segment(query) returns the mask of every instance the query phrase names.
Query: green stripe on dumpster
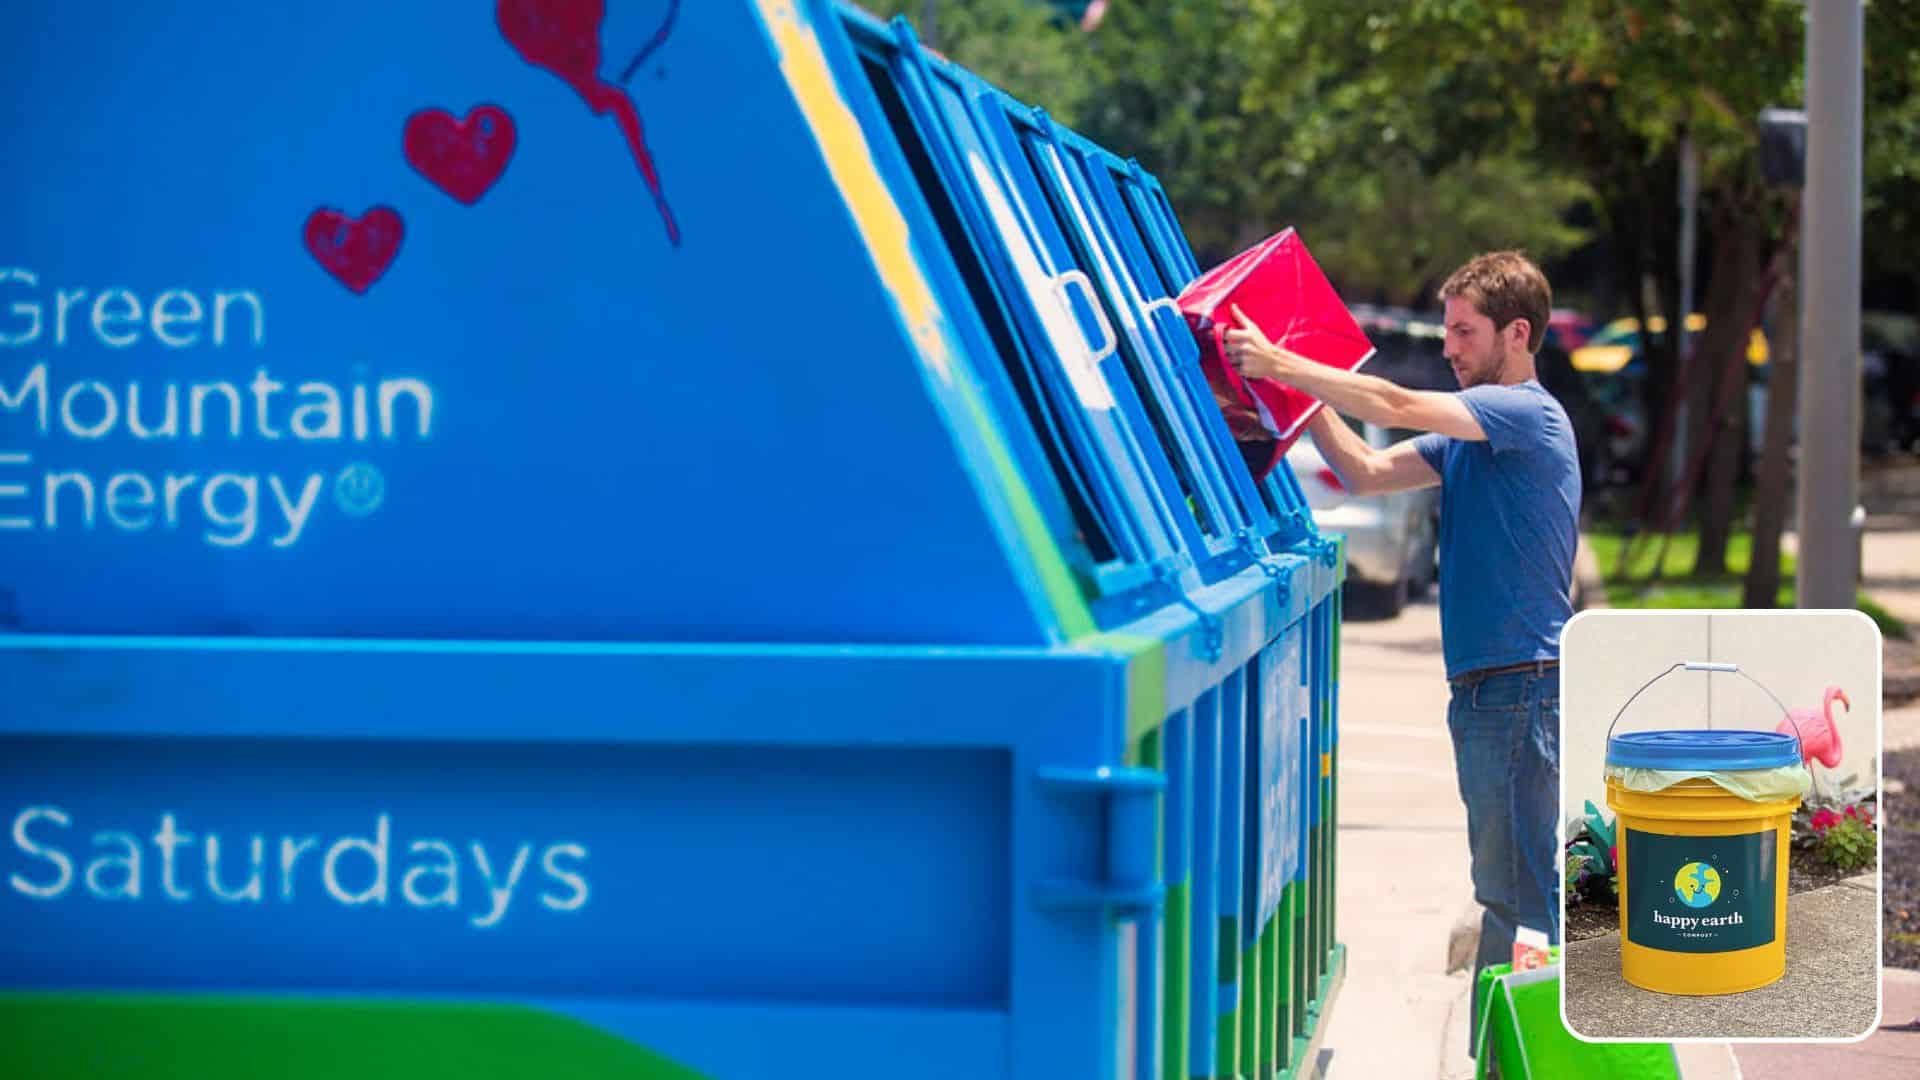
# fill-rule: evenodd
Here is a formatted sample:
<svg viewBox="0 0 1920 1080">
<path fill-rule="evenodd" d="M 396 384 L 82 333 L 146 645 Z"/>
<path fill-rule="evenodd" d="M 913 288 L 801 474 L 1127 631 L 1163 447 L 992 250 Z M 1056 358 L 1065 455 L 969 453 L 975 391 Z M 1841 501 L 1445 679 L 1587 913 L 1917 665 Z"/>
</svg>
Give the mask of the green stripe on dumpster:
<svg viewBox="0 0 1920 1080">
<path fill-rule="evenodd" d="M 956 380 L 970 415 L 979 431 L 989 462 L 1005 494 L 1012 520 L 1023 542 L 1063 636 L 1069 642 L 1098 630 L 1083 594 L 1041 512 L 1029 486 L 1017 468 L 1010 451 L 983 404 L 966 380 Z"/>
<path fill-rule="evenodd" d="M 1343 600 L 1339 593 L 1335 592 L 1332 597 L 1333 625 L 1331 648 L 1331 682 L 1337 686 L 1341 660 L 1341 646 L 1343 618 Z"/>
<path fill-rule="evenodd" d="M 1339 748 L 1336 743 L 1332 751 L 1332 767 L 1329 781 L 1330 787 L 1328 820 L 1333 839 L 1328 855 L 1326 874 L 1328 896 L 1337 896 L 1338 850 L 1338 804 Z M 1328 942 L 1331 950 L 1337 942 L 1336 906 L 1330 904 L 1327 917 Z"/>
<path fill-rule="evenodd" d="M 1332 757 L 1329 775 L 1329 792 L 1328 821 L 1335 838 L 1327 863 L 1327 887 L 1330 896 L 1337 896 L 1338 852 L 1338 801 L 1340 745 L 1337 728 L 1339 715 L 1338 696 L 1340 681 L 1341 646 L 1344 611 L 1344 597 L 1336 592 L 1333 597 L 1333 633 L 1331 671 L 1334 735 L 1331 748 Z M 1330 949 L 1337 941 L 1337 925 L 1336 910 L 1330 906 L 1328 914 L 1328 936 Z"/>
<path fill-rule="evenodd" d="M 1260 1040 L 1258 1060 L 1261 1080 L 1271 1080 L 1275 1071 L 1275 1042 L 1279 1042 L 1284 1026 L 1281 1016 L 1286 998 L 1281 992 L 1281 919 L 1276 912 L 1260 935 Z"/>
<path fill-rule="evenodd" d="M 415 1004 L 343 1000 L 305 1001 L 139 995 L 0 994 L 0 1076 L 60 1080 L 102 1077 L 248 1080 L 271 1076 L 283 1080 L 474 1080 L 542 1076 L 647 1080 L 701 1080 L 702 1075 L 634 1043 L 565 1017 L 518 1006 Z"/>
<path fill-rule="evenodd" d="M 1222 917 L 1219 921 L 1219 932 L 1217 943 L 1221 1007 L 1217 1019 L 1216 1077 L 1239 1077 L 1240 1034 L 1244 1011 L 1246 988 L 1242 978 L 1242 957 L 1240 947 L 1240 920 L 1236 917 Z M 1232 1002 L 1232 1008 L 1225 1007 L 1228 1001 Z"/>
<path fill-rule="evenodd" d="M 1283 902 L 1289 915 L 1290 932 L 1285 945 L 1291 952 L 1291 961 L 1289 965 L 1291 1026 L 1295 1040 L 1304 1037 L 1312 991 L 1309 969 L 1307 941 L 1308 903 L 1307 881 L 1295 880 L 1286 885 Z"/>
<path fill-rule="evenodd" d="M 1290 1066 L 1292 1040 L 1301 1032 L 1298 970 L 1297 889 L 1290 881 L 1283 889 L 1275 918 L 1275 942 L 1277 989 L 1275 1006 L 1278 1050 L 1278 1067 L 1283 1070 Z"/>
<path fill-rule="evenodd" d="M 1258 1076 L 1259 1045 L 1265 1032 L 1262 988 L 1264 983 L 1259 944 L 1257 940 L 1244 949 L 1242 957 L 1242 992 L 1240 1005 L 1241 1023 L 1239 1057 L 1239 1074 L 1251 1080 Z"/>
<path fill-rule="evenodd" d="M 1130 743 L 1161 726 L 1166 718 L 1167 661 L 1164 642 L 1157 638 L 1114 632 L 1091 634 L 1074 643 L 1075 650 L 1117 654 L 1126 658 L 1126 740 Z"/>
<path fill-rule="evenodd" d="M 1163 1075 L 1173 1078 L 1182 1076 L 1190 1046 L 1189 981 L 1191 974 L 1190 950 L 1191 884 L 1189 879 L 1171 880 L 1173 874 L 1165 870 L 1168 804 L 1163 800 L 1157 833 L 1155 862 L 1169 878 L 1164 908 L 1162 978 L 1163 1028 Z M 1146 768 L 1165 770 L 1165 730 L 1164 725 L 1142 740 L 1141 760 Z M 1185 872 L 1185 867 L 1173 868 L 1173 872 Z"/>
<path fill-rule="evenodd" d="M 1332 706 L 1331 689 L 1324 707 L 1324 715 L 1323 764 L 1318 785 L 1321 801 L 1321 813 L 1318 832 L 1319 882 L 1321 905 L 1318 922 L 1318 972 L 1323 976 L 1330 973 L 1333 944 L 1332 921 L 1334 902 L 1332 861 L 1335 838 L 1332 808 L 1332 749 L 1331 744 Z"/>
<path fill-rule="evenodd" d="M 1185 1076 L 1191 1047 L 1190 984 L 1192 973 L 1190 941 L 1192 911 L 1191 882 L 1184 880 L 1168 888 L 1165 910 L 1165 991 L 1163 997 L 1165 1016 L 1163 1043 L 1163 1076 L 1174 1079 Z"/>
</svg>

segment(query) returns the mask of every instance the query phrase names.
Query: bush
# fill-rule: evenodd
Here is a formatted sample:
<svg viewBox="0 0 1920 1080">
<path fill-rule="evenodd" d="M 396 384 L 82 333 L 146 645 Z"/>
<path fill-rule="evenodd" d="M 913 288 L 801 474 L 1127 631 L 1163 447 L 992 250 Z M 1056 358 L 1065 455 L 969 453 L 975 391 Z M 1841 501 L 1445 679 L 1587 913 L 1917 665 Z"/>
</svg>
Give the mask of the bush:
<svg viewBox="0 0 1920 1080">
<path fill-rule="evenodd" d="M 1860 805 L 1850 805 L 1840 812 L 1824 807 L 1810 816 L 1809 827 L 1816 838 L 1815 845 L 1822 857 L 1831 865 L 1842 870 L 1856 870 L 1872 865 L 1875 859 L 1876 845 L 1871 809 Z"/>
</svg>

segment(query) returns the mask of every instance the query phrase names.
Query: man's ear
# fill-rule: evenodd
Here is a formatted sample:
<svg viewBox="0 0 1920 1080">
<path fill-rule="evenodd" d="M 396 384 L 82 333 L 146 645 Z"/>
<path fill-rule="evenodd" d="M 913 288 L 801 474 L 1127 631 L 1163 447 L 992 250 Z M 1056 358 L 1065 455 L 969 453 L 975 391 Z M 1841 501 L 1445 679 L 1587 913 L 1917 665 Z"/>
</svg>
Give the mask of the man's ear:
<svg viewBox="0 0 1920 1080">
<path fill-rule="evenodd" d="M 1524 317 L 1517 317 L 1509 323 L 1504 332 L 1508 333 L 1512 338 L 1514 344 L 1521 352 L 1526 352 L 1531 335 L 1532 329 L 1530 320 Z"/>
</svg>

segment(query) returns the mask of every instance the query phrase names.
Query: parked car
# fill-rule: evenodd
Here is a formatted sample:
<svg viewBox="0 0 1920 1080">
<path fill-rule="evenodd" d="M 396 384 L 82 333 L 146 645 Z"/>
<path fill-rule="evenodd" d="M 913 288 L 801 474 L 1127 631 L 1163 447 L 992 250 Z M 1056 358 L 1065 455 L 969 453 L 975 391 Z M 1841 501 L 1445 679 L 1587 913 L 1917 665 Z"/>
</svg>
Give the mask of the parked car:
<svg viewBox="0 0 1920 1080">
<path fill-rule="evenodd" d="M 1570 366 L 1579 386 L 1575 395 L 1587 403 L 1593 412 L 1588 422 L 1575 418 L 1582 463 L 1590 487 L 1613 483 L 1632 483 L 1640 478 L 1650 446 L 1651 417 L 1646 406 L 1646 364 L 1643 356 L 1640 321 L 1629 317 L 1612 320 L 1589 338 L 1584 345 L 1570 350 Z M 1763 380 L 1769 353 L 1768 341 L 1758 326 L 1750 331 L 1746 356 L 1755 385 Z M 1687 320 L 1685 346 L 1690 349 L 1706 325 L 1705 315 L 1694 313 Z M 1747 395 L 1749 437 L 1760 430 L 1763 404 Z M 1649 320 L 1654 334 L 1666 331 L 1666 320 L 1657 316 Z"/>
<path fill-rule="evenodd" d="M 1357 609 L 1390 617 L 1398 614 L 1408 601 L 1423 595 L 1436 581 L 1440 495 L 1438 487 L 1362 498 L 1349 493 L 1308 436 L 1297 441 L 1287 452 L 1286 461 L 1301 483 L 1320 529 L 1346 534 L 1349 602 Z M 1346 417 L 1346 422 L 1372 446 L 1383 449 L 1418 433 L 1405 429 L 1386 429 Z"/>
<path fill-rule="evenodd" d="M 1570 352 L 1585 345 L 1598 330 L 1598 326 L 1592 318 L 1573 309 L 1556 308 L 1550 312 L 1548 332 L 1549 341 Z"/>
</svg>

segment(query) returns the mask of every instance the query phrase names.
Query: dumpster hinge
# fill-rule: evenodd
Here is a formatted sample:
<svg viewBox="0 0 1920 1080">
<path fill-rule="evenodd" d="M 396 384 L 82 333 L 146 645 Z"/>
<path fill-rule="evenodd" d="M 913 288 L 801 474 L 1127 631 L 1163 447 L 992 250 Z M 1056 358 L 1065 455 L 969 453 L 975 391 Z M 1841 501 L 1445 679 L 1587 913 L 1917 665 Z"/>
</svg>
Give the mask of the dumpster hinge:
<svg viewBox="0 0 1920 1080">
<path fill-rule="evenodd" d="M 1105 802 L 1105 876 L 1099 880 L 1072 878 L 1043 879 L 1034 885 L 1033 902 L 1043 910 L 1107 910 L 1118 921 L 1131 921 L 1150 916 L 1163 902 L 1166 890 L 1157 866 L 1159 801 L 1166 784 L 1164 773 L 1146 768 L 1105 766 L 1096 768 L 1046 767 L 1037 771 L 1037 782 L 1046 793 L 1064 798 L 1099 798 Z"/>
<path fill-rule="evenodd" d="M 1282 602 L 1286 599 L 1287 589 L 1287 576 L 1285 567 L 1274 559 L 1264 548 L 1259 531 L 1250 527 L 1244 527 L 1237 531 L 1242 547 L 1253 563 L 1267 576 L 1281 583 Z"/>
<path fill-rule="evenodd" d="M 1224 633 L 1223 622 L 1220 617 L 1201 608 L 1181 587 L 1169 568 L 1163 565 L 1158 570 L 1159 576 L 1177 602 L 1195 615 L 1201 629 L 1203 649 L 1209 663 L 1219 660 L 1224 650 Z"/>
<path fill-rule="evenodd" d="M 1284 546 L 1292 546 L 1306 543 L 1316 535 L 1315 528 L 1309 515 L 1296 510 L 1277 513 L 1278 534 L 1285 539 Z"/>
<path fill-rule="evenodd" d="M 1335 541 L 1324 536 L 1315 536 L 1307 543 L 1310 549 L 1324 566 L 1332 568 L 1338 565 L 1339 544 Z"/>
</svg>

